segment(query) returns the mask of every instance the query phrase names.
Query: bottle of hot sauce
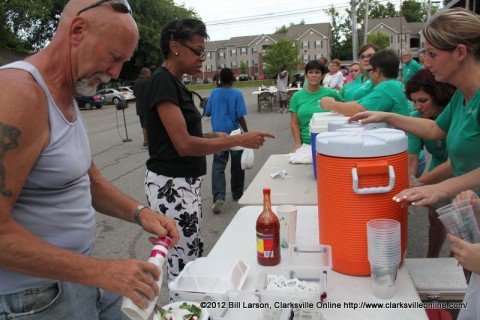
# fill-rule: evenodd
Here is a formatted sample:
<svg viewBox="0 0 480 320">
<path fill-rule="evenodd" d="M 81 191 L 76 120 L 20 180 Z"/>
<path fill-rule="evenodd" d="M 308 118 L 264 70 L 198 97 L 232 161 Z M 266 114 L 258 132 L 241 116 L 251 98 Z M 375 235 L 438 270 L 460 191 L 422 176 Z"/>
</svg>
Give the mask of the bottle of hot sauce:
<svg viewBox="0 0 480 320">
<path fill-rule="evenodd" d="M 280 224 L 278 218 L 272 210 L 271 207 L 270 188 L 263 188 L 264 204 L 263 210 L 257 219 L 256 224 L 257 248 L 257 260 L 260 265 L 271 266 L 279 264 L 281 259 L 280 252 Z"/>
</svg>

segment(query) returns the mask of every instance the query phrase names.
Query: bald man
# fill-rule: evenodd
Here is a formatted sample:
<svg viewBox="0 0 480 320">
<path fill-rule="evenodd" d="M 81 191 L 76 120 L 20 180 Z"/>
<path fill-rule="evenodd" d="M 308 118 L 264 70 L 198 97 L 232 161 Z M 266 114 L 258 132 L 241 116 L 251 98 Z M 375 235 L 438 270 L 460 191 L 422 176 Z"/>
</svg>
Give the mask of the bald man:
<svg viewBox="0 0 480 320">
<path fill-rule="evenodd" d="M 176 242 L 179 236 L 173 220 L 157 213 L 124 194 L 103 177 L 92 162 L 88 139 L 82 119 L 74 100 L 74 94 L 92 95 L 100 83 L 118 78 L 124 62 L 130 59 L 140 36 L 127 1 L 70 0 L 65 7 L 56 32 L 48 46 L 25 60 L 1 67 L 0 73 L 0 198 L 0 319 L 20 318 L 37 319 L 125 319 L 120 310 L 121 296 L 126 296 L 142 307 L 159 293 L 155 280 L 160 274 L 154 265 L 144 261 L 101 259 L 90 257 L 95 235 L 95 211 L 130 222 L 137 222 L 147 231 L 157 236 L 169 235 Z M 122 34 L 122 41 L 117 41 L 117 34 Z"/>
<path fill-rule="evenodd" d="M 421 64 L 420 64 L 415 60 L 413 59 L 412 55 L 409 50 L 404 50 L 401 57 L 402 61 L 402 80 L 403 84 L 406 84 L 409 79 L 417 72 L 423 68 Z"/>
</svg>

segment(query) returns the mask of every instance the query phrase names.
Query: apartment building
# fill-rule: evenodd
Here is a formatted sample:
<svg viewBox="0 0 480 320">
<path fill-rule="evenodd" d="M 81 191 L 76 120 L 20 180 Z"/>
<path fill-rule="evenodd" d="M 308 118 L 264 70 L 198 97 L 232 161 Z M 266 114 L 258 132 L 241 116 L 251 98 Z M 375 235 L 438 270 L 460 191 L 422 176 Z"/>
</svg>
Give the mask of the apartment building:
<svg viewBox="0 0 480 320">
<path fill-rule="evenodd" d="M 320 23 L 318 24 L 308 24 L 291 26 L 285 34 L 265 34 L 250 36 L 234 37 L 227 40 L 207 42 L 205 50 L 207 55 L 204 65 L 204 79 L 213 77 L 218 67 L 227 67 L 232 69 L 235 73 L 239 74 L 241 65 L 246 65 L 249 77 L 254 78 L 260 78 L 265 77 L 263 57 L 269 46 L 283 38 L 290 40 L 294 46 L 300 46 L 300 51 L 299 58 L 301 62 L 298 69 L 302 69 L 307 61 L 314 59 L 319 59 L 322 55 L 331 60 L 331 27 L 329 23 Z"/>
<path fill-rule="evenodd" d="M 368 22 L 368 30 L 367 34 L 382 33 L 386 35 L 390 38 L 390 44 L 388 48 L 394 50 L 400 57 L 403 50 L 408 50 L 412 53 L 413 57 L 418 57 L 418 52 L 423 46 L 422 30 L 426 23 L 424 22 L 416 22 L 408 23 L 404 17 L 398 17 L 396 18 L 370 19 Z"/>
</svg>

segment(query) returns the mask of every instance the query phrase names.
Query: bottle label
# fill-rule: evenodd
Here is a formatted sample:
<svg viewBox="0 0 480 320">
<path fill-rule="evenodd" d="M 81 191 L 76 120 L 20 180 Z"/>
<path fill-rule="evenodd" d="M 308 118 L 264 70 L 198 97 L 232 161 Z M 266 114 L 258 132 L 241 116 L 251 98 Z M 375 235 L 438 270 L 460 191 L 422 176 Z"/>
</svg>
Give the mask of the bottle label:
<svg viewBox="0 0 480 320">
<path fill-rule="evenodd" d="M 273 234 L 267 233 L 263 233 L 257 232 L 257 256 L 261 258 L 274 258 L 274 238 Z"/>
<path fill-rule="evenodd" d="M 168 250 L 168 249 L 161 245 L 155 245 L 152 250 L 150 254 L 150 257 L 156 257 L 158 255 L 162 255 L 160 256 L 166 257 Z"/>
</svg>

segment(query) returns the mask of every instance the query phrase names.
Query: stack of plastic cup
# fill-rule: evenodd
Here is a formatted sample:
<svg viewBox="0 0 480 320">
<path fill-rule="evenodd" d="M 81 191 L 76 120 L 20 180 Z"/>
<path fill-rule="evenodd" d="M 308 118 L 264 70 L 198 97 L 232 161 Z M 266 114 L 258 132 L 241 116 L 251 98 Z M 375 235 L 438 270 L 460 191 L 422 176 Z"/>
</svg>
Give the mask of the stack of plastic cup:
<svg viewBox="0 0 480 320">
<path fill-rule="evenodd" d="M 395 292 L 397 272 L 399 264 L 401 260 L 401 225 L 399 221 L 390 219 L 376 219 L 367 222 L 368 257 L 371 268 L 371 275 L 372 281 L 371 285 L 373 294 L 378 298 L 387 299 L 392 298 Z"/>
<path fill-rule="evenodd" d="M 438 209 L 436 211 L 439 215 L 439 219 L 443 224 L 448 232 L 470 243 L 480 243 L 480 232 L 473 208 L 469 200 L 462 200 L 445 206 Z"/>
</svg>

